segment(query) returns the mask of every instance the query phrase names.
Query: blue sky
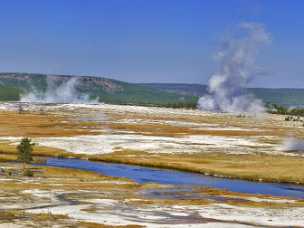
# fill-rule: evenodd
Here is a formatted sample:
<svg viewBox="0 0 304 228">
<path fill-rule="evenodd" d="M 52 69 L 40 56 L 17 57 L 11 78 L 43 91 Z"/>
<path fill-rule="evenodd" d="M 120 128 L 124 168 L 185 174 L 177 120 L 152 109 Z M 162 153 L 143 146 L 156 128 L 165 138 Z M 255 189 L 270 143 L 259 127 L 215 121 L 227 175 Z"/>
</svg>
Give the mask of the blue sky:
<svg viewBox="0 0 304 228">
<path fill-rule="evenodd" d="M 298 0 L 147 0 L 2 0 L 0 6 L 0 71 L 19 72 L 35 72 L 55 74 L 75 74 L 103 76 L 131 82 L 165 82 L 206 83 L 209 77 L 217 68 L 213 56 L 221 39 L 235 26 L 242 22 L 254 22 L 264 24 L 272 37 L 272 43 L 262 51 L 257 63 L 266 70 L 267 75 L 260 76 L 253 81 L 251 86 L 270 87 L 304 87 L 304 1 Z"/>
</svg>

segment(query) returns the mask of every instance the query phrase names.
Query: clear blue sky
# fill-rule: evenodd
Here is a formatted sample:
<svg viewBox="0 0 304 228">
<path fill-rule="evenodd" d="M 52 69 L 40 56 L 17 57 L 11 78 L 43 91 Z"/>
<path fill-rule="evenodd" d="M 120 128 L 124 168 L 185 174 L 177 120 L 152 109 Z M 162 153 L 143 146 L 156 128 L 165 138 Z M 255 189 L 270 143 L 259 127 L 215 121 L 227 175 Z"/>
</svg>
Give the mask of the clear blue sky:
<svg viewBox="0 0 304 228">
<path fill-rule="evenodd" d="M 103 76 L 131 82 L 170 82 L 205 83 L 216 67 L 213 56 L 219 41 L 233 26 L 245 21 L 263 23 L 272 35 L 273 43 L 263 51 L 258 61 L 268 72 L 267 76 L 261 76 L 252 82 L 252 86 L 275 87 L 304 87 L 304 1 L 300 0 L 146 0 L 2 0 L 0 7 L 0 71 L 36 72 L 58 74 L 78 74 Z"/>
</svg>

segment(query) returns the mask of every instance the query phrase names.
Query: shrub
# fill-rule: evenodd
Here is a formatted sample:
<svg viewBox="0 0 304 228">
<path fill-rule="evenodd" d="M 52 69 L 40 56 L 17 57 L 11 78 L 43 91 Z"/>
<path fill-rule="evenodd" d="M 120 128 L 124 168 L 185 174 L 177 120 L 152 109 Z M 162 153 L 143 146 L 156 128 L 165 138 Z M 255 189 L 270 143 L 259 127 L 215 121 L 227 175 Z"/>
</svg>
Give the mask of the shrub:
<svg viewBox="0 0 304 228">
<path fill-rule="evenodd" d="M 24 176 L 29 177 L 33 177 L 34 175 L 33 171 L 29 169 L 25 169 L 23 173 Z"/>
</svg>

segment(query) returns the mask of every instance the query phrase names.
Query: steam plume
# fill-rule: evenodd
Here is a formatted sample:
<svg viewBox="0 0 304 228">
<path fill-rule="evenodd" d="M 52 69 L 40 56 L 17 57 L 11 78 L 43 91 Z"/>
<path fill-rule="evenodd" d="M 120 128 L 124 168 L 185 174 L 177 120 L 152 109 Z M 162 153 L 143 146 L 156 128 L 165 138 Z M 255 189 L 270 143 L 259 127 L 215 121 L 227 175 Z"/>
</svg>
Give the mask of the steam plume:
<svg viewBox="0 0 304 228">
<path fill-rule="evenodd" d="M 304 141 L 302 140 L 291 137 L 285 139 L 279 149 L 282 151 L 290 152 L 288 151 L 296 152 L 294 151 L 300 152 L 304 154 Z"/>
<path fill-rule="evenodd" d="M 238 30 L 234 37 L 224 42 L 217 54 L 217 57 L 220 63 L 218 71 L 209 78 L 208 90 L 209 94 L 200 98 L 198 104 L 199 109 L 209 111 L 220 112 L 243 113 L 250 113 L 255 114 L 264 112 L 263 102 L 257 99 L 252 95 L 247 93 L 245 88 L 252 79 L 259 73 L 255 64 L 256 57 L 259 48 L 270 41 L 270 36 L 266 31 L 263 25 L 254 23 L 243 23 L 239 25 Z"/>
<path fill-rule="evenodd" d="M 77 78 L 72 78 L 65 81 L 58 85 L 58 83 L 55 78 L 51 76 L 47 76 L 46 83 L 47 81 L 47 87 L 45 91 L 44 92 L 40 92 L 34 87 L 31 88 L 31 92 L 28 93 L 22 96 L 21 99 L 22 102 L 27 102 L 50 103 L 95 103 L 98 101 L 96 100 L 90 100 L 89 96 L 80 94 L 77 90 L 77 86 L 79 85 L 79 79 Z"/>
</svg>

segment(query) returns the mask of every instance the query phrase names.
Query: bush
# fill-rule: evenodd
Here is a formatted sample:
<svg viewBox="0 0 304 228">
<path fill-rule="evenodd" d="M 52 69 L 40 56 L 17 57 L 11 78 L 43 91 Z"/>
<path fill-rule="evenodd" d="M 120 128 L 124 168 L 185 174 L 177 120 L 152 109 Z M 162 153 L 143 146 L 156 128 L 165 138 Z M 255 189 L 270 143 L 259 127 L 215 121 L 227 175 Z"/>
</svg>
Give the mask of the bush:
<svg viewBox="0 0 304 228">
<path fill-rule="evenodd" d="M 63 154 L 61 153 L 57 155 L 57 158 L 60 159 L 64 159 L 66 156 Z"/>
<path fill-rule="evenodd" d="M 291 116 L 287 116 L 286 118 L 285 116 L 285 121 L 291 121 L 292 117 L 291 119 Z"/>
<path fill-rule="evenodd" d="M 24 176 L 29 177 L 33 177 L 34 175 L 35 174 L 31 171 L 33 170 L 27 169 L 25 169 L 23 173 Z"/>
</svg>

